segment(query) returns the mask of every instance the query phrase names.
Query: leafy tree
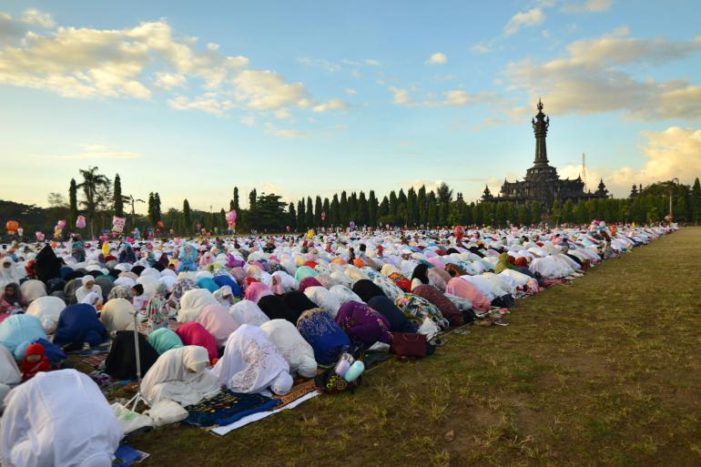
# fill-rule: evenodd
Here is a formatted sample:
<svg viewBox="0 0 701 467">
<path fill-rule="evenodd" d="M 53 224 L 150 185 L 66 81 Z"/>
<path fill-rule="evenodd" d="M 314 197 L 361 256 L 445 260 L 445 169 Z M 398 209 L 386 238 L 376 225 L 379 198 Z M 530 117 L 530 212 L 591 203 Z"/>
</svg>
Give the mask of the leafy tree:
<svg viewBox="0 0 701 467">
<path fill-rule="evenodd" d="M 340 204 L 339 199 L 337 194 L 334 195 L 331 202 L 330 208 L 330 212 L 328 212 L 330 223 L 335 226 L 340 225 Z"/>
<path fill-rule="evenodd" d="M 183 203 L 183 211 L 182 215 L 183 221 L 183 227 L 186 234 L 191 234 L 193 225 L 192 215 L 189 203 L 186 198 Z"/>
<path fill-rule="evenodd" d="M 68 205 L 65 198 L 62 194 L 53 192 L 48 194 L 48 202 L 49 206 L 53 208 L 57 207 L 61 208 L 62 207 L 67 207 Z"/>
<path fill-rule="evenodd" d="M 413 187 L 409 187 L 407 194 L 407 221 L 406 223 L 410 226 L 415 226 L 418 221 L 418 200 L 416 192 Z"/>
<path fill-rule="evenodd" d="M 249 210 L 252 214 L 256 211 L 257 193 L 256 189 L 254 188 L 249 194 Z"/>
<path fill-rule="evenodd" d="M 306 214 L 305 210 L 304 199 L 298 200 L 297 211 L 297 228 L 304 231 L 309 226 L 306 221 Z"/>
<path fill-rule="evenodd" d="M 692 217 L 693 221 L 698 225 L 701 220 L 701 185 L 698 177 L 696 177 L 691 192 L 691 205 Z"/>
<path fill-rule="evenodd" d="M 237 212 L 240 210 L 239 197 L 239 192 L 238 187 L 234 187 L 233 196 L 233 210 L 234 208 Z"/>
<path fill-rule="evenodd" d="M 69 220 L 69 225 L 73 225 L 77 219 L 78 213 L 77 187 L 76 181 L 72 178 L 70 183 L 69 194 L 69 211 L 70 215 Z"/>
<path fill-rule="evenodd" d="M 296 232 L 297 222 L 297 213 L 295 208 L 295 204 L 292 202 L 290 202 L 288 208 L 288 224 L 294 232 L 295 230 Z"/>
<path fill-rule="evenodd" d="M 123 208 L 124 198 L 122 194 L 121 181 L 119 174 L 116 174 L 114 181 L 113 198 L 113 209 L 116 216 L 120 217 L 124 217 L 124 212 Z"/>
<path fill-rule="evenodd" d="M 417 194 L 417 195 L 418 224 L 426 224 L 428 216 L 427 215 L 427 204 L 426 189 L 424 185 L 422 185 Z"/>
<path fill-rule="evenodd" d="M 358 202 L 358 214 L 357 221 L 358 225 L 369 225 L 369 208 L 368 201 L 364 192 L 362 190 L 359 195 Z"/>
<path fill-rule="evenodd" d="M 322 209 L 323 211 L 323 206 L 321 197 L 317 195 L 315 199 L 314 220 L 314 226 L 318 226 L 322 225 L 321 214 Z"/>
<path fill-rule="evenodd" d="M 339 210 L 339 224 L 343 226 L 348 225 L 350 220 L 350 216 L 348 200 L 346 192 L 342 190 L 340 199 Z"/>
<path fill-rule="evenodd" d="M 438 199 L 439 207 L 439 220 L 440 224 L 444 225 L 448 223 L 448 218 L 450 205 L 453 196 L 453 192 L 446 183 L 442 183 L 436 190 L 436 195 Z"/>
<path fill-rule="evenodd" d="M 109 187 L 110 181 L 106 176 L 98 172 L 99 167 L 89 167 L 87 170 L 81 169 L 80 172 L 83 178 L 83 182 L 77 185 L 77 188 L 81 188 L 83 192 L 84 198 L 82 202 L 89 217 L 90 229 L 90 236 L 94 237 L 95 220 L 98 204 L 98 189 L 105 187 Z"/>
<path fill-rule="evenodd" d="M 312 227 L 315 225 L 314 222 L 314 217 L 313 206 L 311 197 L 307 197 L 306 209 L 305 214 L 305 220 L 307 227 Z"/>
<path fill-rule="evenodd" d="M 325 219 L 321 223 L 325 226 L 329 224 L 330 203 L 329 199 L 328 198 L 324 198 L 322 209 L 322 213 L 325 213 Z"/>
<path fill-rule="evenodd" d="M 378 223 L 378 213 L 379 205 L 374 190 L 370 190 L 368 198 L 368 222 L 370 226 L 376 227 Z"/>
<path fill-rule="evenodd" d="M 393 216 L 397 217 L 398 207 L 398 199 L 396 194 L 394 190 L 390 192 L 389 199 L 389 213 Z"/>
</svg>

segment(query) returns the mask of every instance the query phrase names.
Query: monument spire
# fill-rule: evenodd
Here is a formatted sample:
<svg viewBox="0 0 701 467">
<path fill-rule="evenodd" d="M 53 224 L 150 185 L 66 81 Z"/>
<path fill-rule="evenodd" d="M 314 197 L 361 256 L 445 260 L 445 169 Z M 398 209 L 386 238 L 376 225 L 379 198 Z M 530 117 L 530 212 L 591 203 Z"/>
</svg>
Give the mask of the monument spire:
<svg viewBox="0 0 701 467">
<path fill-rule="evenodd" d="M 546 141 L 546 138 L 549 125 L 549 117 L 542 112 L 544 106 L 540 97 L 537 106 L 538 112 L 532 120 L 532 124 L 536 140 L 536 145 L 534 165 L 537 166 L 547 166 L 548 164 Z"/>
</svg>

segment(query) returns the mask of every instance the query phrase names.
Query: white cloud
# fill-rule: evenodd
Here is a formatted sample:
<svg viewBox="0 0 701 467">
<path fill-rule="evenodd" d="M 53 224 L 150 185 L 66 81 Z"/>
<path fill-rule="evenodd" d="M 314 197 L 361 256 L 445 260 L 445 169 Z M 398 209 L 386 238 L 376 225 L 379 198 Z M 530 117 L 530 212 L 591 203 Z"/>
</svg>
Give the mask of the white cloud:
<svg viewBox="0 0 701 467">
<path fill-rule="evenodd" d="M 659 81 L 650 78 L 642 80 L 636 78 L 624 67 L 638 64 L 659 65 L 684 58 L 701 49 L 701 37 L 687 41 L 675 42 L 664 39 L 637 39 L 629 37 L 627 28 L 620 28 L 597 39 L 576 41 L 568 45 L 566 56 L 542 63 L 538 63 L 528 59 L 510 64 L 505 71 L 511 82 L 511 88 L 527 90 L 532 98 L 546 95 L 546 103 L 554 112 L 585 114 L 601 112 L 622 111 L 634 118 L 643 119 L 676 118 L 701 119 L 701 87 L 683 80 Z"/>
<path fill-rule="evenodd" d="M 493 42 L 491 41 L 480 41 L 472 46 L 470 50 L 474 53 L 483 54 L 489 53 L 489 52 L 493 51 Z"/>
<path fill-rule="evenodd" d="M 56 25 L 51 15 L 32 8 L 33 9 L 28 9 L 23 13 L 22 20 L 25 23 L 31 25 L 36 25 L 45 28 L 52 28 Z"/>
<path fill-rule="evenodd" d="M 541 8 L 533 8 L 527 11 L 523 11 L 516 14 L 510 19 L 504 28 L 504 32 L 507 36 L 515 34 L 523 27 L 531 27 L 539 25 L 543 23 L 545 19 L 545 15 Z"/>
<path fill-rule="evenodd" d="M 661 181 L 671 180 L 676 177 L 683 183 L 692 183 L 695 176 L 701 172 L 701 129 L 670 127 L 660 132 L 645 131 L 640 134 L 647 140 L 641 149 L 644 158 L 639 168 L 627 166 L 615 168 L 611 167 L 603 167 L 587 168 L 587 187 L 594 192 L 601 178 L 609 189 L 615 196 L 623 197 L 628 195 L 633 184 L 641 184 L 646 185 Z M 560 176 L 565 177 L 576 178 L 582 171 L 580 165 L 570 165 L 559 168 Z"/>
<path fill-rule="evenodd" d="M 380 66 L 381 64 L 381 62 L 375 59 L 366 59 L 365 62 L 366 65 L 371 66 Z"/>
<path fill-rule="evenodd" d="M 313 111 L 316 113 L 323 113 L 332 110 L 344 109 L 349 106 L 343 101 L 339 99 L 332 99 L 328 101 L 313 107 Z"/>
<path fill-rule="evenodd" d="M 184 75 L 176 73 L 161 72 L 157 72 L 155 76 L 154 85 L 162 89 L 166 90 L 170 90 L 177 87 L 182 87 L 186 82 L 186 78 Z"/>
<path fill-rule="evenodd" d="M 266 70 L 243 70 L 234 80 L 236 98 L 245 104 L 247 108 L 255 110 L 274 110 L 288 106 L 294 106 L 302 108 L 309 107 L 310 102 L 304 86 L 301 82 L 288 84 L 277 72 Z"/>
<path fill-rule="evenodd" d="M 413 103 L 411 99 L 407 90 L 395 87 L 388 88 L 393 95 L 393 103 L 397 105 L 410 105 Z"/>
<path fill-rule="evenodd" d="M 197 110 L 216 115 L 222 115 L 232 108 L 234 104 L 230 101 L 220 99 L 215 96 L 205 94 L 205 95 L 191 99 L 185 96 L 178 96 L 168 101 L 168 103 L 174 110 Z"/>
<path fill-rule="evenodd" d="M 337 63 L 335 63 L 328 60 L 316 58 L 305 56 L 297 59 L 298 63 L 308 66 L 322 69 L 328 72 L 338 72 L 343 68 Z"/>
<path fill-rule="evenodd" d="M 344 91 L 347 95 L 356 95 L 357 93 L 357 91 L 355 89 L 351 88 L 345 88 Z"/>
<path fill-rule="evenodd" d="M 266 132 L 274 136 L 287 139 L 296 139 L 305 137 L 308 135 L 303 131 L 294 129 L 286 128 L 279 128 L 269 123 L 266 126 Z"/>
<path fill-rule="evenodd" d="M 106 145 L 96 144 L 86 144 L 81 147 L 81 152 L 67 155 L 55 156 L 55 158 L 65 160 L 97 160 L 102 159 L 125 160 L 129 160 L 142 158 L 144 156 L 138 153 L 120 150 Z"/>
<path fill-rule="evenodd" d="M 583 12 L 588 13 L 595 13 L 607 11 L 611 8 L 612 4 L 612 0 L 585 0 L 584 2 L 574 3 L 568 3 L 563 6 L 562 10 L 569 13 L 579 13 Z"/>
<path fill-rule="evenodd" d="M 438 96 L 430 95 L 422 100 L 417 100 L 412 97 L 408 90 L 395 87 L 388 87 L 393 96 L 393 103 L 397 105 L 408 107 L 463 107 L 495 98 L 494 94 L 485 92 L 476 94 L 472 94 L 462 89 L 456 89 L 445 91 Z"/>
<path fill-rule="evenodd" d="M 243 117 L 240 120 L 241 123 L 246 126 L 251 127 L 255 125 L 256 119 L 253 115 L 247 115 Z"/>
<path fill-rule="evenodd" d="M 441 52 L 437 52 L 433 54 L 426 60 L 426 64 L 433 65 L 442 65 L 447 63 L 448 61 L 447 55 Z"/>
</svg>

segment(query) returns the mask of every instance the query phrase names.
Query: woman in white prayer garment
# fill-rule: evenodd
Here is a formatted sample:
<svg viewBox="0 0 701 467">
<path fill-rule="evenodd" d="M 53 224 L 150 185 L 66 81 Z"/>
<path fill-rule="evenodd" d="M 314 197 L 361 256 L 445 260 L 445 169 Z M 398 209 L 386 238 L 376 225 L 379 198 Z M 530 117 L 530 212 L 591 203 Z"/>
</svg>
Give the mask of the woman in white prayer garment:
<svg viewBox="0 0 701 467">
<path fill-rule="evenodd" d="M 305 378 L 311 378 L 316 376 L 317 367 L 317 363 L 314 357 L 314 351 L 310 344 L 301 336 L 295 325 L 284 319 L 275 319 L 266 322 L 260 325 L 260 329 L 265 332 L 281 353 L 289 365 L 291 373 L 296 373 Z"/>
<path fill-rule="evenodd" d="M 225 385 L 234 392 L 247 393 L 259 393 L 269 388 L 274 394 L 283 395 L 289 392 L 293 384 L 288 363 L 277 348 L 260 328 L 252 325 L 244 324 L 229 336 L 223 355 L 212 370 L 221 384 Z"/>
<path fill-rule="evenodd" d="M 162 354 L 146 374 L 141 384 L 141 391 L 148 402 L 152 404 L 165 399 L 173 400 L 183 406 L 194 405 L 205 399 L 209 399 L 220 392 L 221 386 L 216 376 L 208 369 L 209 357 L 206 349 L 199 346 L 192 345 L 171 349 Z"/>
<path fill-rule="evenodd" d="M 5 399 L 6 407 L 0 426 L 0 464 L 6 467 L 50 466 L 70 467 L 75 466 L 108 467 L 112 465 L 113 455 L 119 445 L 123 432 L 109 404 L 95 383 L 88 376 L 73 369 L 66 369 L 49 372 L 41 372 L 25 383 L 12 390 Z"/>
</svg>

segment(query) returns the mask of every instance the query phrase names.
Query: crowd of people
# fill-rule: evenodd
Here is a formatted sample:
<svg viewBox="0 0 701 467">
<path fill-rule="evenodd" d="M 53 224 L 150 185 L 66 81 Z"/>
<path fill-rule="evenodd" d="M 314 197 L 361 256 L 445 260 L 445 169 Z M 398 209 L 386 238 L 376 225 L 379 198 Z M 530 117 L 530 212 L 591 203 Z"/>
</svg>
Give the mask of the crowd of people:
<svg viewBox="0 0 701 467">
<path fill-rule="evenodd" d="M 424 336 L 427 349 L 442 345 L 442 333 L 462 325 L 506 326 L 509 309 L 523 296 L 537 293 L 544 287 L 579 276 L 603 260 L 617 256 L 675 230 L 674 226 L 609 226 L 597 221 L 586 227 L 543 228 L 354 231 L 131 241 L 81 241 L 77 236 L 68 242 L 2 244 L 0 276 L 0 405 L 5 410 L 0 421 L 0 464 L 5 465 L 109 465 L 123 432 L 100 388 L 104 377 L 120 380 L 142 377 L 140 392 L 150 405 L 166 400 L 188 407 L 218 394 L 224 387 L 237 393 L 287 394 L 296 380 L 314 378 L 323 372 L 345 377 L 349 352 L 368 351 L 402 353 L 407 335 Z M 101 346 L 110 347 L 99 380 L 70 368 L 65 356 Z"/>
</svg>

